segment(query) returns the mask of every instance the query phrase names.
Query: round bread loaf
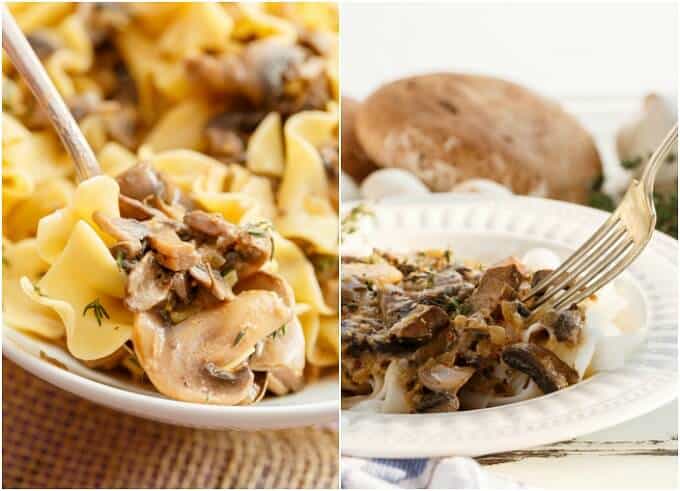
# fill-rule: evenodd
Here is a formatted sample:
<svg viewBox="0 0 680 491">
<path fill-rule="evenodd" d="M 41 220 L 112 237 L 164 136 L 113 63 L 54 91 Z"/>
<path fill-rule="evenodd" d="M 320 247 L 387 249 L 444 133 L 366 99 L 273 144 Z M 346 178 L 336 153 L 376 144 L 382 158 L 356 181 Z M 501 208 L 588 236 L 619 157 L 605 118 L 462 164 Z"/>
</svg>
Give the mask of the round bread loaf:
<svg viewBox="0 0 680 491">
<path fill-rule="evenodd" d="M 355 131 L 362 148 L 373 162 L 384 167 L 398 167 L 414 172 L 432 191 L 448 191 L 457 183 L 470 178 L 487 178 L 505 185 L 517 194 L 528 194 L 582 203 L 587 201 L 592 184 L 602 173 L 601 161 L 592 138 L 576 119 L 567 113 L 558 105 L 516 84 L 490 77 L 447 73 L 439 73 L 405 78 L 382 86 L 361 104 L 356 115 Z"/>
<path fill-rule="evenodd" d="M 351 97 L 342 96 L 342 101 L 341 122 L 342 170 L 353 178 L 359 183 L 369 174 L 378 169 L 376 165 L 372 163 L 362 148 L 356 137 L 355 126 L 356 113 L 360 103 Z"/>
</svg>

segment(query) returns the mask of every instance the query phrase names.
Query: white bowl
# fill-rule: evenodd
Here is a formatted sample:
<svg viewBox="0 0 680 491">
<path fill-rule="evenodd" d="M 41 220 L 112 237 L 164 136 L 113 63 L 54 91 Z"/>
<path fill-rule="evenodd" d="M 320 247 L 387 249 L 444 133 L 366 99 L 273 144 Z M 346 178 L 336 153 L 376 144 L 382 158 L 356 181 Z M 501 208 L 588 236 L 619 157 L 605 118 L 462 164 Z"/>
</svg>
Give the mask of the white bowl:
<svg viewBox="0 0 680 491">
<path fill-rule="evenodd" d="M 298 393 L 280 397 L 267 398 L 253 406 L 222 406 L 175 401 L 151 390 L 146 390 L 135 384 L 110 376 L 106 372 L 90 369 L 75 360 L 65 349 L 4 326 L 3 335 L 3 353 L 10 359 L 31 373 L 56 386 L 99 404 L 141 417 L 175 425 L 214 429 L 241 429 L 245 430 L 276 429 L 310 425 L 337 421 L 339 384 L 336 377 L 323 379 L 306 387 Z M 50 358 L 54 359 L 65 365 L 67 369 L 61 368 L 41 357 L 41 351 Z"/>
<path fill-rule="evenodd" d="M 616 281 L 618 290 L 626 298 L 633 319 L 647 330 L 647 337 L 621 370 L 599 373 L 567 389 L 520 403 L 480 410 L 433 414 L 384 414 L 347 410 L 341 416 L 343 454 L 363 457 L 414 458 L 454 455 L 478 456 L 484 454 L 516 450 L 572 438 L 617 424 L 655 409 L 677 397 L 677 240 L 656 232 L 653 239 L 638 259 Z M 360 231 L 355 247 L 365 250 L 365 243 L 388 250 L 411 250 L 436 247 L 452 247 L 457 258 L 472 258 L 487 262 L 522 253 L 534 247 L 549 247 L 564 258 L 589 236 L 608 217 L 605 213 L 586 207 L 543 199 L 520 197 L 489 199 L 443 193 L 426 198 L 386 200 L 374 205 L 375 219 Z"/>
</svg>

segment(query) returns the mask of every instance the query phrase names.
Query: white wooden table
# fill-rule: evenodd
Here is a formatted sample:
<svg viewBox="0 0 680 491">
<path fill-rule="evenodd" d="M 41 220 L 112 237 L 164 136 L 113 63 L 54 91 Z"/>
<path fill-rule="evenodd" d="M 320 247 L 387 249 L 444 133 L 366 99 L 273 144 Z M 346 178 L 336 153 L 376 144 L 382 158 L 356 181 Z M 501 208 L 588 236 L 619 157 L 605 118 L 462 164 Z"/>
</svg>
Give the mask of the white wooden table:
<svg viewBox="0 0 680 491">
<path fill-rule="evenodd" d="M 498 454 L 477 459 L 488 470 L 502 477 L 519 481 L 532 488 L 561 489 L 655 489 L 678 488 L 678 405 L 676 401 L 646 415 L 608 429 L 565 442 L 539 447 L 528 450 Z"/>
</svg>

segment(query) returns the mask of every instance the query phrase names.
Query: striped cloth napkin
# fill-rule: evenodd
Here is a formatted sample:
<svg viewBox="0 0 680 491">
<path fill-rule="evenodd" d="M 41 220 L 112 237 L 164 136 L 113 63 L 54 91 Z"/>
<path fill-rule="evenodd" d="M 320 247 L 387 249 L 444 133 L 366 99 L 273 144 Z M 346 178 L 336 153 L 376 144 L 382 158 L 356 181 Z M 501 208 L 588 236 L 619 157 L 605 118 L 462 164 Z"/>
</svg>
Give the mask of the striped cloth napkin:
<svg viewBox="0 0 680 491">
<path fill-rule="evenodd" d="M 367 459 L 347 457 L 342 457 L 341 478 L 342 488 L 349 489 L 367 488 L 444 489 L 525 489 L 521 483 L 508 480 L 484 469 L 471 458 L 457 457 L 425 459 Z"/>
</svg>

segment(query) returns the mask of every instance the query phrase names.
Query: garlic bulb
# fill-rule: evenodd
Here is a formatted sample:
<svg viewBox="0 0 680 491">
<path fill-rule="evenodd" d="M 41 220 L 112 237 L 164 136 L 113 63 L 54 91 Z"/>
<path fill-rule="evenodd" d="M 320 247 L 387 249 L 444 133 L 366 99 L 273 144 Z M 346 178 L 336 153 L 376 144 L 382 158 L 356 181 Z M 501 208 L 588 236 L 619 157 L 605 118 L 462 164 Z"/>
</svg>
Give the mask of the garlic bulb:
<svg viewBox="0 0 680 491">
<path fill-rule="evenodd" d="M 360 187 L 362 198 L 369 200 L 377 200 L 391 196 L 409 196 L 429 194 L 428 188 L 413 174 L 405 170 L 392 168 L 377 170 L 364 179 Z"/>
<path fill-rule="evenodd" d="M 635 117 L 621 127 L 617 134 L 616 143 L 618 156 L 621 162 L 626 162 L 634 166 L 634 177 L 639 176 L 648 159 L 670 129 L 675 121 L 674 105 L 657 94 L 649 94 L 644 99 L 641 110 Z M 662 164 L 656 179 L 655 191 L 664 193 L 676 190 L 677 186 L 677 145 L 666 163 Z"/>
</svg>

